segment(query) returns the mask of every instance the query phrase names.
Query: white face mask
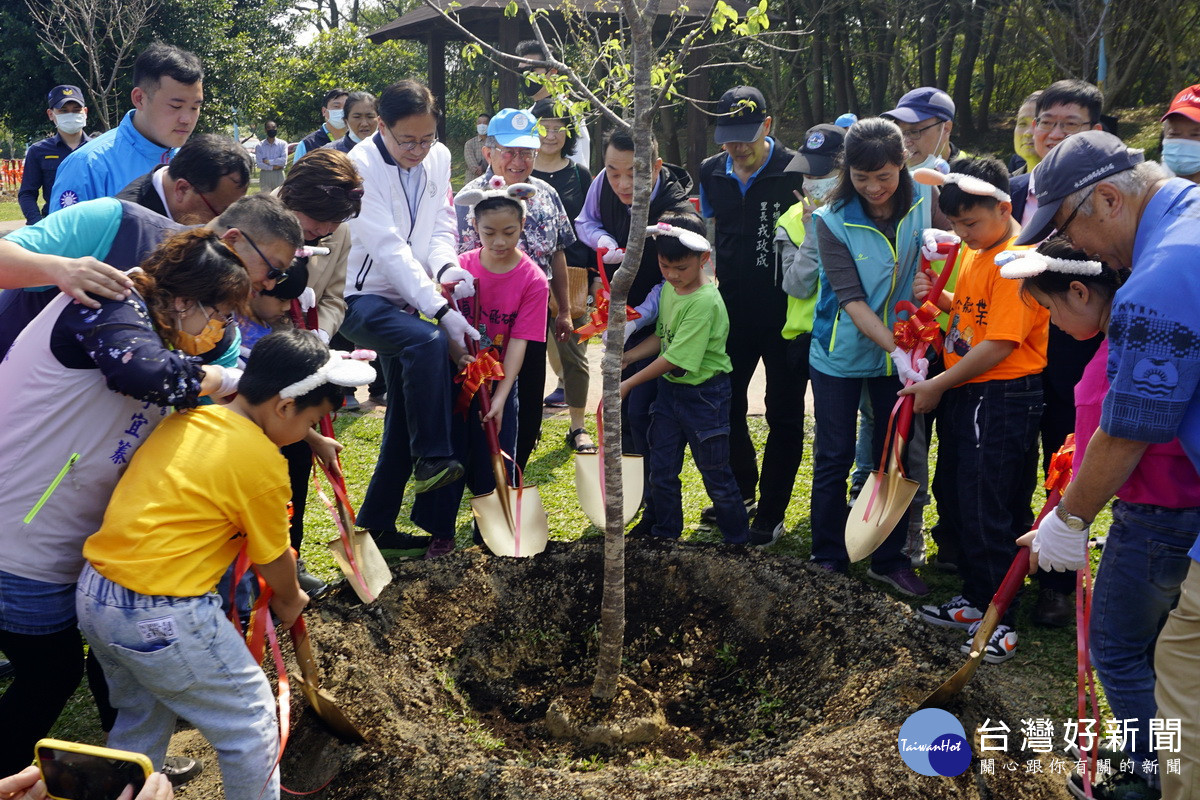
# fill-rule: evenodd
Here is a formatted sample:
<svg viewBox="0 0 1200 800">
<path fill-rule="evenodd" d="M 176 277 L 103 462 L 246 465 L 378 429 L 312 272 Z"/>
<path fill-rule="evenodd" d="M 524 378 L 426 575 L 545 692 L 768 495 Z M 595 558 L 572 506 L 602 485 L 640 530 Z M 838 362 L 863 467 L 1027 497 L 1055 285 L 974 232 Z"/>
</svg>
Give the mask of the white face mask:
<svg viewBox="0 0 1200 800">
<path fill-rule="evenodd" d="M 819 202 L 824 203 L 829 194 L 837 184 L 839 176 L 833 175 L 825 178 L 820 178 L 804 177 L 803 182 L 803 189 L 806 196 Z"/>
<path fill-rule="evenodd" d="M 362 138 L 355 134 L 352 130 L 348 130 L 347 134 L 351 141 L 355 143 L 358 143 L 362 141 Z"/>
<path fill-rule="evenodd" d="M 946 171 L 940 167 L 938 163 L 940 159 L 938 155 L 942 147 L 945 130 L 945 126 L 943 123 L 936 145 L 921 163 L 909 167 L 910 172 L 922 168 L 937 169 L 944 172 Z"/>
<path fill-rule="evenodd" d="M 328 124 L 332 127 L 340 129 L 345 128 L 344 113 L 344 109 L 328 109 Z"/>
<path fill-rule="evenodd" d="M 1200 172 L 1200 141 L 1188 139 L 1173 138 L 1163 140 L 1162 153 L 1162 161 L 1176 176 L 1185 177 Z"/>
<path fill-rule="evenodd" d="M 86 124 L 86 113 L 60 113 L 55 115 L 55 120 L 56 126 L 62 133 L 73 134 L 82 131 Z"/>
<path fill-rule="evenodd" d="M 476 127 L 477 134 L 480 136 L 484 136 L 487 134 L 488 126 L 487 124 L 478 124 Z"/>
</svg>

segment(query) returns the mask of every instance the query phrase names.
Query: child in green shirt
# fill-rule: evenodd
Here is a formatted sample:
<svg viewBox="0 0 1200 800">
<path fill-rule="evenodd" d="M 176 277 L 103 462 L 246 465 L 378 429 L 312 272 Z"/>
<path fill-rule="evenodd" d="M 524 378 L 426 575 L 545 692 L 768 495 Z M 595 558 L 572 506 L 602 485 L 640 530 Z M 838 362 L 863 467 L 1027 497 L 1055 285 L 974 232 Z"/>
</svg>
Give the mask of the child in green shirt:
<svg viewBox="0 0 1200 800">
<path fill-rule="evenodd" d="M 658 378 L 657 396 L 651 407 L 649 435 L 649 460 L 650 492 L 645 513 L 655 520 L 650 534 L 662 538 L 679 538 L 683 527 L 680 475 L 685 444 L 689 446 L 716 512 L 717 523 L 727 544 L 744 544 L 750 541 L 748 517 L 729 463 L 730 361 L 724 349 L 730 326 L 724 303 L 715 286 L 707 281 L 703 271 L 710 249 L 702 219 L 691 213 L 663 213 L 658 224 L 647 229 L 647 234 L 657 238 L 658 262 L 664 279 L 655 334 L 624 353 L 623 366 L 659 353 L 649 365 L 620 383 L 622 399 L 636 386 Z"/>
</svg>

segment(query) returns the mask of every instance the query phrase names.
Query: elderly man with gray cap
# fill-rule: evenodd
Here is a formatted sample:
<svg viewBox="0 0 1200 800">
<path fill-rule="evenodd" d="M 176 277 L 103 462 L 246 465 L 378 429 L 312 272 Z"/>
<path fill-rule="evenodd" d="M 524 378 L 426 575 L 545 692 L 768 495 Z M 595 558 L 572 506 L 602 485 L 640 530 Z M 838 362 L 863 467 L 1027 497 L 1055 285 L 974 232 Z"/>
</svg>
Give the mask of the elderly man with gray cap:
<svg viewBox="0 0 1200 800">
<path fill-rule="evenodd" d="M 1200 186 L 1168 175 L 1157 163 L 1144 160 L 1141 151 L 1129 149 L 1115 136 L 1101 131 L 1087 131 L 1068 138 L 1050 152 L 1034 171 L 1038 208 L 1016 244 L 1040 242 L 1054 228 L 1076 247 L 1116 268 L 1131 268 L 1131 276 L 1113 298 L 1109 328 L 1108 374 L 1112 385 L 1104 401 L 1101 423 L 1056 510 L 1020 542 L 1033 544 L 1032 570 L 1080 569 L 1086 567 L 1089 524 L 1129 476 L 1149 444 L 1179 440 L 1192 463 L 1200 468 L 1200 277 Z M 1180 759 L 1181 771 L 1161 769 L 1164 798 L 1200 798 L 1200 604 L 1200 540 L 1188 551 L 1192 561 L 1178 600 L 1158 640 L 1154 657 L 1158 680 L 1155 693 L 1160 719 L 1179 720 L 1183 747 L 1162 757 Z"/>
<path fill-rule="evenodd" d="M 947 93 L 934 87 L 919 87 L 902 96 L 895 108 L 880 115 L 892 120 L 900 127 L 905 146 L 909 153 L 908 166 L 910 170 L 923 167 L 937 169 L 944 173 L 949 172 L 949 161 L 961 154 L 949 140 L 956 111 L 955 104 Z"/>
</svg>

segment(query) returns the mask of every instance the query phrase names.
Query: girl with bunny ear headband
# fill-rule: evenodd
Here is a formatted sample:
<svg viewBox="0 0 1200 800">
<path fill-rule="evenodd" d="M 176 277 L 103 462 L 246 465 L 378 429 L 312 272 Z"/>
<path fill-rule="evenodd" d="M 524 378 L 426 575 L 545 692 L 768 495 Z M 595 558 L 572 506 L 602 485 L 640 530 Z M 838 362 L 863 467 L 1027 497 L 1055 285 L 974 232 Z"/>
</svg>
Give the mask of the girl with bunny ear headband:
<svg viewBox="0 0 1200 800">
<path fill-rule="evenodd" d="M 527 210 L 526 201 L 537 193 L 537 188 L 527 183 L 518 183 L 510 185 L 506 185 L 501 177 L 494 175 L 485 188 L 464 188 L 455 196 L 454 201 L 456 205 L 468 207 L 468 218 L 474 218 L 477 206 L 486 200 L 499 199 L 510 201 L 519 207 L 519 213 L 522 220 L 526 216 Z"/>
</svg>

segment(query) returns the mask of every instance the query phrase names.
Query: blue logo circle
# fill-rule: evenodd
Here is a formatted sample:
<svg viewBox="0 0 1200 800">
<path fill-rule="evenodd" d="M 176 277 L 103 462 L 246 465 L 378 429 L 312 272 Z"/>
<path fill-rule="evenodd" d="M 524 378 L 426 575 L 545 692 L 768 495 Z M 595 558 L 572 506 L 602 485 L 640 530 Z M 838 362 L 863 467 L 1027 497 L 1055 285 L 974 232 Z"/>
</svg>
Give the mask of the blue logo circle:
<svg viewBox="0 0 1200 800">
<path fill-rule="evenodd" d="M 957 776 L 966 771 L 970 764 L 972 753 L 962 725 L 953 715 L 941 709 L 931 708 L 921 710 L 909 716 L 900 729 L 898 740 L 899 753 L 907 766 L 919 774 L 929 776 Z"/>
</svg>

